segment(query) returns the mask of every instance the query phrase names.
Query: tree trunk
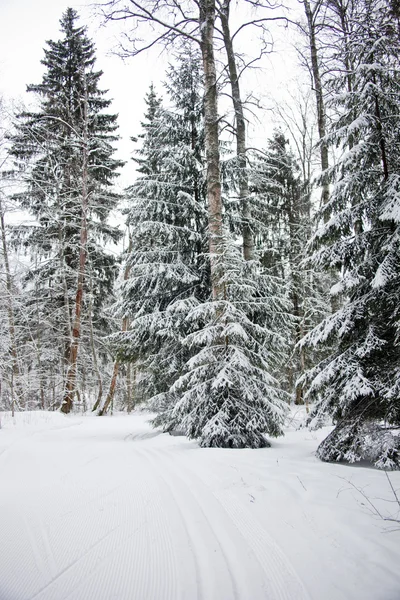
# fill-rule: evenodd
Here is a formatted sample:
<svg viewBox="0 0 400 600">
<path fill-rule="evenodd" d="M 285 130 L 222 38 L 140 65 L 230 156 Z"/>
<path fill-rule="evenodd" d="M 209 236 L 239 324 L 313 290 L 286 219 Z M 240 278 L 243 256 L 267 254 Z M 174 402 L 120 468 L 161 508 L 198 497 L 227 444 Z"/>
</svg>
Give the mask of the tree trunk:
<svg viewBox="0 0 400 600">
<path fill-rule="evenodd" d="M 59 223 L 59 252 L 60 270 L 62 281 L 64 305 L 63 304 L 65 322 L 63 344 L 63 358 L 62 373 L 63 381 L 68 370 L 68 364 L 70 349 L 70 340 L 72 340 L 71 309 L 70 310 L 69 293 L 66 272 L 66 265 L 64 253 L 64 240 L 63 227 L 62 223 Z"/>
<path fill-rule="evenodd" d="M 200 24 L 201 40 L 200 44 L 203 63 L 205 87 L 205 138 L 207 169 L 207 188 L 210 264 L 211 268 L 211 284 L 213 300 L 223 300 L 223 286 L 221 282 L 221 265 L 219 260 L 222 255 L 223 235 L 222 206 L 220 174 L 219 129 L 216 78 L 216 71 L 213 41 L 215 22 L 215 0 L 201 0 L 199 4 L 200 9 L 199 20 Z"/>
<path fill-rule="evenodd" d="M 40 404 L 43 411 L 45 408 L 45 402 L 44 385 L 43 368 L 41 358 L 42 351 L 41 338 L 41 327 L 39 305 L 39 295 L 37 286 L 37 282 L 35 285 L 36 315 L 37 339 L 37 354 L 38 374 L 39 382 Z"/>
<path fill-rule="evenodd" d="M 330 193 L 328 176 L 327 171 L 329 167 L 329 158 L 327 142 L 325 138 L 327 126 L 326 119 L 326 113 L 320 71 L 320 66 L 316 38 L 316 28 L 315 17 L 322 4 L 317 3 L 312 11 L 309 0 L 303 0 L 308 25 L 311 60 L 311 70 L 313 78 L 316 101 L 318 130 L 320 153 L 320 160 L 322 175 L 321 210 L 325 207 L 329 201 Z M 338 310 L 340 303 L 338 296 L 332 296 L 330 301 L 332 314 Z M 329 271 L 332 282 L 337 280 L 337 272 L 334 268 L 330 268 Z M 324 213 L 324 222 L 327 223 L 329 219 L 329 215 L 326 210 Z"/>
<path fill-rule="evenodd" d="M 94 339 L 93 326 L 92 312 L 93 308 L 93 284 L 92 275 L 90 275 L 90 292 L 91 292 L 89 308 L 89 327 L 90 343 L 92 352 L 94 371 L 95 369 L 98 385 L 98 394 L 93 412 L 100 404 L 103 392 L 103 386 L 101 374 L 98 364 L 97 356 L 96 351 Z"/>
<path fill-rule="evenodd" d="M 119 369 L 119 362 L 117 359 L 114 363 L 113 371 L 107 396 L 105 402 L 103 406 L 98 412 L 98 416 L 103 416 L 107 411 L 109 407 L 113 400 L 115 391 L 116 385 Z M 122 323 L 122 332 L 126 332 L 128 328 L 129 324 L 129 319 L 125 317 Z M 124 272 L 124 281 L 128 280 L 130 272 L 130 267 L 131 266 L 127 265 Z M 132 238 L 129 234 L 128 257 L 132 250 Z M 99 399 L 94 406 L 92 411 L 96 411 L 100 403 Z"/>
<path fill-rule="evenodd" d="M 88 200 L 88 130 L 87 107 L 87 90 L 85 89 L 84 93 L 83 114 L 82 163 L 82 185 L 81 218 L 80 245 L 79 254 L 79 267 L 75 305 L 75 313 L 72 330 L 72 339 L 70 345 L 69 361 L 67 375 L 66 387 L 62 405 L 60 410 L 65 413 L 69 413 L 72 409 L 76 388 L 77 362 L 81 329 L 81 314 L 82 312 L 87 252 L 88 227 L 87 222 Z"/>
<path fill-rule="evenodd" d="M 114 361 L 113 373 L 111 379 L 108 393 L 106 399 L 102 408 L 98 412 L 98 416 L 103 416 L 107 411 L 109 407 L 113 400 L 115 391 L 116 385 L 119 369 L 119 361 Z"/>
<path fill-rule="evenodd" d="M 133 390 L 136 383 L 136 368 L 133 369 L 133 377 L 132 372 L 131 364 L 127 364 L 127 375 L 126 379 L 127 381 L 127 397 L 126 402 L 128 415 L 134 409 L 135 403 L 133 394 Z"/>
<path fill-rule="evenodd" d="M 294 341 L 296 346 L 304 335 L 304 288 L 302 274 L 299 270 L 299 261 L 301 260 L 302 242 L 300 235 L 300 229 L 302 225 L 301 212 L 301 206 L 302 196 L 300 190 L 295 186 L 290 195 L 287 212 L 289 224 L 289 235 L 290 243 L 289 260 L 291 275 L 291 287 L 290 294 L 293 308 L 292 312 L 296 320 Z M 296 373 L 297 377 L 304 373 L 305 365 L 304 349 L 300 348 L 297 355 L 296 349 L 294 353 L 297 357 Z M 303 396 L 303 386 L 299 383 L 295 389 L 295 405 L 301 405 L 304 403 Z"/>
<path fill-rule="evenodd" d="M 224 42 L 228 63 L 229 76 L 236 122 L 236 150 L 238 159 L 239 175 L 239 200 L 241 208 L 243 225 L 242 233 L 243 239 L 243 255 L 245 260 L 250 260 L 254 259 L 254 238 L 251 226 L 251 213 L 249 199 L 249 190 L 246 155 L 246 127 L 240 91 L 239 80 L 235 55 L 229 25 L 229 16 L 230 0 L 225 0 L 221 7 L 220 14 Z"/>
</svg>

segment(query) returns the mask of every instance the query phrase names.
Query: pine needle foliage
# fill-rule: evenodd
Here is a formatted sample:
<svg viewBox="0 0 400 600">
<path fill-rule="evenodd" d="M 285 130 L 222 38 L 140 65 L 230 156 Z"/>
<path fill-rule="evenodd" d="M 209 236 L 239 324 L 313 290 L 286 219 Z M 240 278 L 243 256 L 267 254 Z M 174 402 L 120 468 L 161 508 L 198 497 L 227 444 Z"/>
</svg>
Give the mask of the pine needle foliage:
<svg viewBox="0 0 400 600">
<path fill-rule="evenodd" d="M 223 264 L 221 270 L 225 299 L 206 303 L 193 307 L 186 319 L 195 330 L 185 338 L 184 343 L 193 355 L 185 365 L 185 372 L 174 384 L 171 391 L 176 397 L 176 403 L 172 412 L 173 417 L 190 438 L 198 438 L 202 447 L 257 448 L 269 446 L 266 434 L 275 437 L 281 435 L 284 418 L 286 414 L 288 397 L 272 374 L 287 343 L 285 338 L 268 325 L 268 315 L 284 317 L 284 306 L 271 288 L 271 280 L 262 275 L 256 262 L 244 261 L 238 248 L 226 234 L 220 260 Z"/>
<path fill-rule="evenodd" d="M 204 253 L 206 246 L 206 209 L 203 155 L 204 142 L 202 130 L 203 112 L 201 97 L 199 57 L 190 49 L 168 75 L 167 89 L 172 105 L 170 110 L 165 109 L 152 86 L 146 97 L 147 109 L 142 127 L 142 145 L 137 158 L 140 176 L 127 192 L 129 205 L 127 221 L 132 232 L 132 248 L 127 260 L 130 276 L 123 286 L 121 299 L 117 307 L 118 314 L 130 319 L 129 331 L 114 338 L 121 360 L 135 361 L 146 375 L 143 380 L 143 397 L 150 399 L 153 410 L 159 414 L 156 423 L 166 425 L 163 415 L 169 403 L 168 391 L 176 377 L 186 356 L 180 340 L 187 327 L 184 322 L 187 311 L 209 294 L 209 265 Z"/>
<path fill-rule="evenodd" d="M 95 68 L 96 61 L 94 44 L 87 36 L 86 28 L 79 25 L 77 12 L 69 7 L 60 20 L 62 38 L 57 41 L 48 41 L 44 53 L 43 63 L 45 70 L 41 83 L 28 86 L 28 91 L 38 99 L 38 109 L 17 115 L 11 150 L 18 172 L 22 179 L 21 191 L 15 197 L 20 207 L 33 217 L 33 222 L 14 227 L 13 233 L 15 244 L 26 249 L 31 261 L 31 268 L 25 282 L 29 292 L 27 300 L 35 314 L 38 301 L 43 343 L 49 345 L 48 352 L 57 348 L 57 356 L 65 370 L 71 333 L 73 308 L 76 290 L 81 246 L 80 237 L 82 222 L 82 197 L 84 188 L 87 202 L 85 217 L 87 224 L 86 265 L 84 313 L 91 309 L 94 324 L 101 328 L 103 323 L 100 310 L 111 293 L 117 272 L 116 258 L 104 249 L 106 244 L 117 242 L 121 236 L 121 232 L 107 221 L 120 198 L 113 190 L 114 182 L 123 163 L 115 158 L 113 145 L 116 141 L 117 115 L 106 113 L 110 103 L 100 85 L 102 72 Z M 64 386 L 59 382 L 57 396 Z M 42 364 L 49 364 L 47 360 L 43 354 Z"/>
<path fill-rule="evenodd" d="M 385 1 L 371 2 L 360 0 L 357 4 L 357 17 L 348 45 L 354 67 L 351 77 L 351 90 L 348 89 L 348 77 L 336 77 L 334 103 L 339 116 L 329 136 L 329 141 L 341 150 L 341 158 L 330 174 L 335 183 L 330 201 L 325 210 L 325 225 L 314 235 L 315 263 L 324 267 L 341 269 L 343 277 L 331 292 L 345 297 L 343 307 L 325 320 L 305 337 L 304 343 L 313 346 L 337 343 L 336 349 L 308 373 L 309 396 L 315 400 L 314 422 L 318 423 L 327 412 L 336 422 L 335 431 L 319 446 L 318 455 L 322 460 L 346 460 L 350 462 L 366 458 L 383 468 L 400 468 L 400 437 L 393 434 L 400 425 L 400 357 L 399 334 L 400 262 L 400 165 L 399 158 L 400 88 L 399 39 L 389 17 L 388 5 Z"/>
</svg>

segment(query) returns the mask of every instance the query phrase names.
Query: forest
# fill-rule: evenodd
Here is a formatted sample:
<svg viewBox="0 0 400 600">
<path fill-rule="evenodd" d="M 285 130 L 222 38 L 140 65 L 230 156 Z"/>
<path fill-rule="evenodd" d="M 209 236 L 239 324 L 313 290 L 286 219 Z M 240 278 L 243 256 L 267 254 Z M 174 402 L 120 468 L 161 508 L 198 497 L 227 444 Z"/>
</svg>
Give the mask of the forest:
<svg viewBox="0 0 400 600">
<path fill-rule="evenodd" d="M 110 0 L 97 8 L 105 27 L 121 24 L 120 54 L 133 57 L 158 47 L 166 64 L 164 82 L 155 81 L 147 92 L 142 123 L 132 123 L 132 151 L 137 175 L 121 193 L 117 185 L 123 161 L 116 157 L 119 118 L 109 110 L 113 90 L 104 91 L 94 43 L 76 11 L 70 7 L 61 15 L 59 40 L 43 41 L 43 79 L 27 88 L 35 104 L 8 117 L 1 105 L 0 211 L 1 229 L 0 274 L 0 410 L 106 414 L 143 408 L 150 410 L 153 425 L 166 432 L 183 434 L 205 448 L 265 448 L 280 435 L 291 406 L 304 407 L 306 425 L 313 430 L 331 423 L 335 425 L 318 446 L 317 456 L 324 461 L 367 461 L 386 471 L 400 468 L 400 7 L 398 0 L 302 0 L 296 13 L 266 0 L 137 0 Z M 299 65 L 309 86 L 291 112 L 278 105 L 279 125 L 261 147 L 253 147 L 247 132 L 257 104 L 257 88 L 250 97 L 241 83 L 260 58 L 272 51 L 271 23 L 291 30 L 301 50 Z M 240 39 L 244 32 L 253 40 L 244 54 Z M 111 218 L 118 206 L 122 218 Z"/>
</svg>

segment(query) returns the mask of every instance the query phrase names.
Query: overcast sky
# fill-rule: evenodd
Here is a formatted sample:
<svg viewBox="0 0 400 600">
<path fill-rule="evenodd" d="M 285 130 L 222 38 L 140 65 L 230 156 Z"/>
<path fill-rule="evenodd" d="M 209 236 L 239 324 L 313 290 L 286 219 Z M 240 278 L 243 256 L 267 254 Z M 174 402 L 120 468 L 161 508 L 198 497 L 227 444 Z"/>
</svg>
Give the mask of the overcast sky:
<svg viewBox="0 0 400 600">
<path fill-rule="evenodd" d="M 168 61 L 168 56 L 157 51 L 124 62 L 110 51 L 116 44 L 116 28 L 101 27 L 98 19 L 94 18 L 89 0 L 78 3 L 65 0 L 0 0 L 0 94 L 10 100 L 14 99 L 29 102 L 31 94 L 26 94 L 26 84 L 40 83 L 44 68 L 40 61 L 44 57 L 43 49 L 49 39 L 56 40 L 60 39 L 59 22 L 62 14 L 68 6 L 75 8 L 81 17 L 80 24 L 87 26 L 89 35 L 94 41 L 96 46 L 97 67 L 103 70 L 102 87 L 110 90 L 108 97 L 113 99 L 112 110 L 119 114 L 119 133 L 122 139 L 119 145 L 118 152 L 120 157 L 129 161 L 133 148 L 130 136 L 140 133 L 140 123 L 144 110 L 143 98 L 152 81 L 162 91 L 160 84 Z M 292 76 L 294 56 L 287 45 L 283 53 L 283 45 L 278 43 L 274 57 L 264 63 L 262 70 L 252 75 L 250 86 L 255 88 L 255 93 L 264 100 L 264 105 L 268 105 L 270 96 L 278 96 L 288 79 Z M 268 112 L 264 114 L 259 113 L 261 121 L 254 124 L 250 129 L 253 143 L 263 146 L 263 138 L 271 132 L 271 118 Z M 131 160 L 121 179 L 121 183 L 126 186 L 134 176 L 134 165 Z M 249 47 L 253 40 L 249 39 Z"/>
</svg>

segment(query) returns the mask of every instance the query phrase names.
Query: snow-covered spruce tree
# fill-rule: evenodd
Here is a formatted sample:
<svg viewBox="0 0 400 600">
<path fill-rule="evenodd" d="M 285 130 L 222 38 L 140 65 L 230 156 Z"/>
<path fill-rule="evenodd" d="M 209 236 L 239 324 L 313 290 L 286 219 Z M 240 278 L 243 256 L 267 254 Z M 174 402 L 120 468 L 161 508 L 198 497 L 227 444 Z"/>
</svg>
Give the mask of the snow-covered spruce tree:
<svg viewBox="0 0 400 600">
<path fill-rule="evenodd" d="M 216 4 L 214 0 L 198 3 L 188 3 L 186 15 L 175 7 L 165 20 L 165 12 L 171 8 L 152 0 L 143 4 L 136 3 L 134 12 L 127 7 L 123 6 L 120 13 L 114 11 L 117 3 L 113 3 L 109 13 L 111 19 L 116 15 L 133 19 L 134 26 L 140 28 L 143 22 L 150 22 L 154 27 L 156 38 L 152 43 L 175 40 L 180 36 L 189 38 L 199 43 L 202 57 L 204 80 L 204 119 L 207 177 L 207 226 L 212 304 L 210 311 L 203 311 L 205 321 L 199 316 L 198 327 L 205 330 L 212 324 L 209 319 L 220 319 L 221 315 L 220 310 L 225 300 L 227 280 L 225 276 L 225 250 L 223 222 L 224 208 L 221 193 L 220 160 L 220 148 L 217 77 L 215 55 L 215 36 Z M 251 421 L 255 414 L 249 406 L 235 402 L 240 389 L 235 385 L 235 391 L 232 395 L 232 411 L 225 415 L 227 428 L 222 435 L 205 437 L 200 440 L 203 445 L 233 446 L 254 445 L 265 445 L 264 434 L 269 430 L 275 435 L 279 429 L 274 418 L 261 422 L 258 429 Z M 194 434 L 200 436 L 206 422 L 222 413 L 224 407 L 220 397 L 209 398 L 210 402 L 202 405 L 206 418 Z M 210 347 L 221 346 L 222 340 L 205 336 L 201 341 L 202 347 L 193 347 L 193 352 L 197 354 L 203 351 L 211 357 Z M 215 375 L 212 362 L 205 364 L 202 374 L 204 384 Z M 185 423 L 185 407 L 181 405 L 181 410 L 173 413 L 186 428 L 187 433 L 193 437 L 194 430 L 189 431 L 187 420 Z M 139 53 L 143 47 L 134 34 L 133 53 Z M 239 386 L 244 386 L 240 393 L 245 396 L 250 383 L 241 377 Z M 271 394 L 262 408 L 266 409 L 275 405 Z M 185 367 L 188 382 L 190 382 L 190 361 Z M 225 399 L 229 402 L 229 383 L 225 388 Z M 197 401 L 202 402 L 204 396 L 198 396 Z M 192 402 L 196 400 L 194 391 L 191 398 Z M 280 402 L 278 412 L 285 406 Z M 190 323 L 190 313 L 185 321 Z M 185 406 L 190 411 L 190 402 Z M 159 27 L 163 31 L 159 37 Z"/>
<path fill-rule="evenodd" d="M 222 293 L 217 297 L 193 307 L 188 313 L 185 320 L 190 329 L 183 341 L 190 357 L 184 366 L 183 373 L 172 386 L 170 391 L 175 403 L 170 420 L 190 437 L 199 439 L 200 446 L 207 447 L 256 448 L 270 445 L 265 435 L 277 436 L 282 434 L 282 427 L 290 397 L 284 390 L 279 379 L 283 364 L 288 360 L 288 340 L 290 317 L 286 289 L 282 279 L 265 267 L 257 260 L 248 260 L 240 253 L 240 240 L 235 237 L 235 215 L 225 214 L 224 218 L 234 227 L 231 233 L 225 232 L 217 254 L 217 274 Z M 225 191 L 236 190 L 236 161 L 230 161 L 230 166 L 225 171 Z M 251 226 L 253 231 L 261 231 L 254 212 Z M 235 209 L 235 204 L 224 198 L 224 206 Z"/>
<path fill-rule="evenodd" d="M 315 252 L 314 259 L 317 265 L 342 269 L 342 280 L 332 291 L 345 297 L 344 307 L 328 318 L 306 336 L 304 343 L 310 345 L 327 345 L 334 339 L 338 348 L 308 373 L 309 396 L 315 399 L 314 417 L 317 423 L 326 412 L 333 417 L 336 427 L 321 444 L 317 454 L 324 461 L 369 459 L 381 468 L 400 468 L 400 438 L 396 433 L 400 425 L 400 356 L 399 333 L 400 259 L 400 205 L 399 201 L 400 171 L 400 68 L 399 61 L 400 39 L 391 22 L 388 2 L 359 0 L 356 7 L 356 18 L 347 48 L 352 54 L 352 90 L 348 91 L 346 74 L 334 81 L 335 88 L 341 90 L 334 100 L 340 116 L 330 132 L 329 140 L 342 150 L 342 155 L 332 173 L 335 183 L 331 199 L 326 207 L 325 226 L 314 235 Z"/>
<path fill-rule="evenodd" d="M 284 308 L 276 289 L 271 289 L 271 280 L 262 275 L 256 261 L 245 261 L 237 245 L 226 235 L 220 257 L 221 267 L 220 277 L 224 290 L 224 299 L 206 302 L 193 307 L 186 318 L 193 331 L 183 340 L 192 355 L 185 366 L 184 374 L 173 384 L 171 391 L 176 400 L 172 416 L 189 437 L 198 439 L 202 447 L 256 448 L 270 446 L 265 434 L 277 436 L 282 434 L 282 425 L 286 414 L 288 397 L 272 374 L 279 363 L 287 342 L 285 338 L 277 333 L 274 321 L 280 316 L 282 321 Z"/>
<path fill-rule="evenodd" d="M 270 298 L 265 292 L 265 281 L 254 262 L 245 262 L 234 244 L 227 237 L 219 251 L 221 257 L 216 274 L 223 293 L 223 298 L 211 300 L 208 265 L 204 261 L 206 215 L 202 153 L 192 162 L 199 150 L 193 140 L 202 139 L 201 127 L 193 136 L 192 123 L 184 114 L 193 115 L 193 110 L 179 103 L 184 97 L 193 98 L 193 94 L 184 94 L 176 84 L 172 89 L 181 98 L 173 97 L 177 110 L 166 112 L 151 91 L 147 99 L 148 109 L 140 167 L 143 174 L 130 190 L 132 205 L 129 216 L 133 234 L 130 278 L 124 285 L 121 316 L 130 315 L 131 323 L 129 332 L 115 337 L 121 358 L 136 360 L 142 371 L 150 406 L 157 414 L 154 423 L 168 430 L 178 427 L 205 446 L 256 447 L 269 445 L 264 434 L 278 435 L 281 431 L 286 397 L 270 374 L 284 341 L 279 335 L 272 334 L 263 322 L 267 312 L 271 321 L 282 315 L 282 305 L 277 306 L 275 291 L 270 289 Z M 194 73 L 186 63 L 174 73 Z M 202 105 L 200 96 L 197 104 L 202 115 Z M 224 373 L 230 374 L 232 380 L 224 379 Z M 202 199 L 199 206 L 196 200 L 199 194 Z M 199 190 L 196 183 L 200 180 L 202 184 Z M 224 277 L 225 269 L 229 274 L 229 278 Z"/>
<path fill-rule="evenodd" d="M 281 377 L 286 379 L 285 388 L 292 393 L 296 404 L 303 404 L 303 386 L 295 383 L 305 370 L 314 364 L 311 352 L 296 346 L 302 337 L 329 313 L 326 293 L 324 294 L 321 275 L 304 265 L 306 246 L 311 230 L 311 203 L 309 182 L 302 179 L 301 171 L 283 133 L 278 130 L 268 142 L 267 150 L 262 153 L 256 153 L 251 162 L 252 201 L 254 217 L 254 228 L 257 232 L 256 242 L 264 270 L 281 279 L 282 294 L 287 294 L 292 320 L 288 322 L 289 334 L 288 355 L 281 365 Z"/>
<path fill-rule="evenodd" d="M 17 296 L 14 275 L 10 261 L 10 241 L 7 229 L 6 219 L 9 208 L 10 185 L 9 176 L 9 162 L 7 135 L 9 134 L 9 126 L 5 103 L 0 95 L 0 354 L 2 358 L 0 365 L 1 399 L 1 408 L 14 410 L 15 405 L 21 404 L 23 400 L 23 395 L 20 383 L 20 376 L 21 364 L 19 359 L 21 339 L 16 328 L 15 320 Z"/>
<path fill-rule="evenodd" d="M 173 105 L 169 111 L 163 108 L 152 86 L 146 97 L 147 109 L 141 137 L 143 142 L 137 158 L 140 176 L 128 192 L 128 221 L 131 231 L 131 250 L 126 263 L 131 275 L 123 284 L 121 298 L 116 311 L 122 318 L 130 318 L 129 330 L 116 335 L 114 341 L 118 347 L 118 355 L 122 360 L 135 362 L 138 369 L 143 373 L 141 395 L 150 400 L 151 407 L 158 415 L 155 422 L 167 428 L 171 427 L 166 415 L 169 409 L 169 388 L 179 373 L 186 355 L 180 342 L 186 328 L 184 318 L 189 308 L 209 294 L 209 269 L 204 257 L 206 249 L 206 229 L 205 186 L 203 171 L 204 149 L 203 116 L 198 55 L 186 46 L 177 63 L 168 73 L 167 90 Z"/>
<path fill-rule="evenodd" d="M 50 327 L 42 336 L 58 354 L 58 361 L 62 366 L 57 396 L 58 404 L 65 389 L 62 410 L 69 412 L 77 387 L 77 362 L 82 318 L 86 307 L 85 296 L 90 278 L 95 295 L 91 305 L 97 310 L 111 288 L 115 273 L 115 260 L 103 250 L 103 243 L 119 239 L 119 232 L 106 221 L 118 198 L 111 187 L 121 162 L 113 158 L 116 124 L 116 116 L 104 112 L 110 104 L 99 87 L 102 72 L 95 70 L 95 49 L 84 28 L 77 25 L 78 14 L 72 9 L 67 9 L 60 22 L 63 36 L 61 40 L 48 42 L 43 63 L 46 68 L 41 84 L 28 86 L 28 90 L 40 97 L 40 108 L 35 112 L 26 112 L 18 116 L 17 132 L 13 139 L 12 154 L 25 169 L 25 187 L 18 197 L 22 208 L 30 212 L 37 222 L 33 227 L 18 227 L 18 239 L 33 259 L 30 286 L 40 298 L 40 309 Z"/>
</svg>

